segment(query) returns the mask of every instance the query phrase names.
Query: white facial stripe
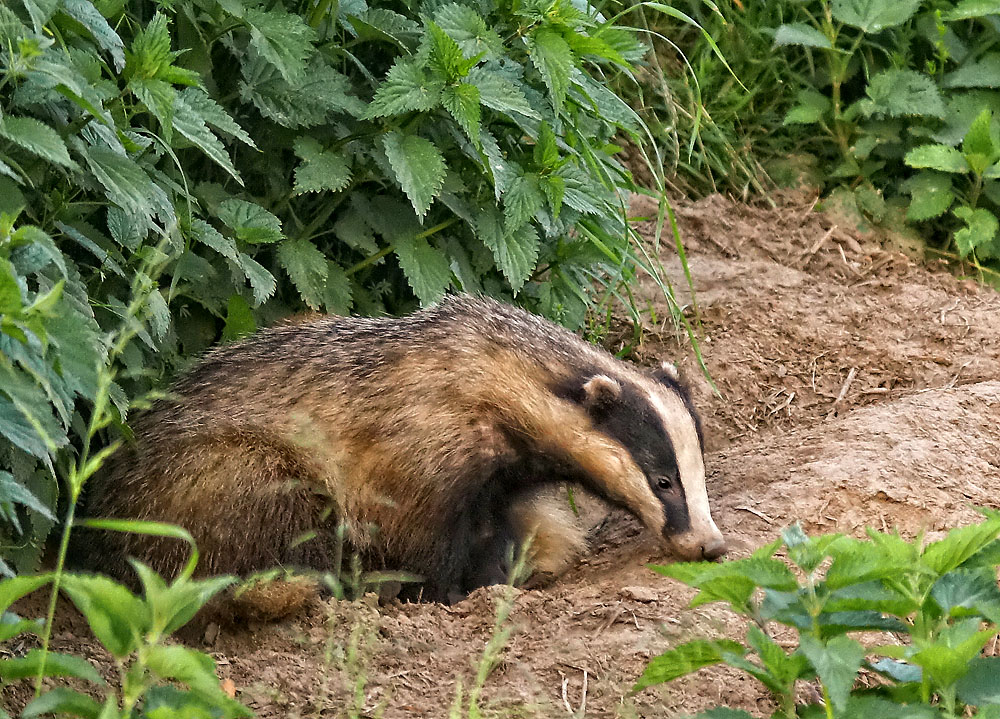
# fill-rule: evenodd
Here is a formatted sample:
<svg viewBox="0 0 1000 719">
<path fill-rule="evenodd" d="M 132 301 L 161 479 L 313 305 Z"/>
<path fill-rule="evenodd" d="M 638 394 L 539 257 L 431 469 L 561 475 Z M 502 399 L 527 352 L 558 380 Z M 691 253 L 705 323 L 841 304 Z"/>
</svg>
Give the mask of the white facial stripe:
<svg viewBox="0 0 1000 719">
<path fill-rule="evenodd" d="M 690 532 L 697 536 L 717 535 L 719 531 L 711 516 L 706 485 L 704 464 L 696 426 L 687 408 L 681 398 L 669 393 L 665 398 L 659 392 L 651 392 L 648 396 L 651 405 L 659 415 L 672 442 L 677 462 L 681 484 L 684 490 L 690 523 Z"/>
</svg>

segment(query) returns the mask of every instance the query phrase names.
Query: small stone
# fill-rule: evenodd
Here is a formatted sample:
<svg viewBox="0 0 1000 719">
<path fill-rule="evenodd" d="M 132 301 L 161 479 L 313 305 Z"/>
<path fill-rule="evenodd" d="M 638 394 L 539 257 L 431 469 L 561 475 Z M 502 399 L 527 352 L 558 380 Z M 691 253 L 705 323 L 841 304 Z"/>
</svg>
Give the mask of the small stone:
<svg viewBox="0 0 1000 719">
<path fill-rule="evenodd" d="M 649 587 L 641 586 L 633 586 L 620 589 L 619 594 L 624 598 L 639 602 L 646 603 L 656 602 L 658 598 L 657 594 Z"/>
</svg>

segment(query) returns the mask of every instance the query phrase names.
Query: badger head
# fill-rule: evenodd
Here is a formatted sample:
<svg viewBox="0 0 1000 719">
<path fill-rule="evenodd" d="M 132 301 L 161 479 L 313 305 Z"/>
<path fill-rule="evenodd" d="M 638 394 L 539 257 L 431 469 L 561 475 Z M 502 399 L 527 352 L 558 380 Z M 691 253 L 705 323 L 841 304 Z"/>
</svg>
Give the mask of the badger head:
<svg viewBox="0 0 1000 719">
<path fill-rule="evenodd" d="M 711 516 L 706 486 L 702 433 L 698 418 L 674 366 L 666 363 L 650 377 L 624 380 L 601 374 L 592 375 L 583 384 L 583 399 L 594 427 L 623 450 L 610 487 L 605 487 L 610 499 L 630 510 L 652 531 L 661 537 L 678 555 L 689 560 L 714 559 L 726 553 L 726 542 Z"/>
</svg>

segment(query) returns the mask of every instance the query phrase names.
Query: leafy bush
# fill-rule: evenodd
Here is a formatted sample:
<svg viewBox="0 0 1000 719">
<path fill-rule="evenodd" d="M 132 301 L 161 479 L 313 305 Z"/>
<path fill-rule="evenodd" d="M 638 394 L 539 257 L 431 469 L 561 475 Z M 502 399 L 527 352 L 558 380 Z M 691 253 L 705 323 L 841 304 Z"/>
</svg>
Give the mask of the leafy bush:
<svg viewBox="0 0 1000 719">
<path fill-rule="evenodd" d="M 108 332 L 126 313 L 134 278 L 152 288 L 138 340 L 121 348 L 120 371 L 110 389 L 115 422 L 123 422 L 131 398 L 148 390 L 196 352 L 303 308 L 356 313 L 403 312 L 439 299 L 449 287 L 516 300 L 569 326 L 580 326 L 590 303 L 605 300 L 636 267 L 619 191 L 631 187 L 628 173 L 615 161 L 613 137 L 639 129 L 638 116 L 604 85 L 610 73 L 627 72 L 642 50 L 632 32 L 564 0 L 380 3 L 299 0 L 280 6 L 255 0 L 176 0 L 172 2 L 105 0 L 20 0 L 0 5 L 0 496 L 1 571 L 30 568 L 55 518 L 57 458 L 80 452 L 100 369 L 110 364 Z"/>
<path fill-rule="evenodd" d="M 654 570 L 699 590 L 690 606 L 723 601 L 733 611 L 749 620 L 745 645 L 731 640 L 693 640 L 653 658 L 635 687 L 636 691 L 683 676 L 706 666 L 724 663 L 748 674 L 764 684 L 778 708 L 773 717 L 849 717 L 920 718 L 970 716 L 1000 717 L 1000 657 L 982 655 L 985 646 L 997 636 L 1000 622 L 1000 590 L 997 585 L 997 567 L 1000 563 L 1000 513 L 988 511 L 984 522 L 952 531 L 944 539 L 923 545 L 921 541 L 907 542 L 898 535 L 869 530 L 867 542 L 836 534 L 808 538 L 797 525 L 785 531 L 781 539 L 756 551 L 750 558 L 717 564 L 706 562 L 653 566 Z M 817 682 L 822 702 L 796 706 L 796 682 Z M 776 642 L 770 628 L 773 622 L 795 631 L 798 641 L 790 648 Z M 747 712 L 717 709 L 698 715 L 703 717 L 750 718 Z M 854 689 L 860 671 L 868 673 L 870 689 Z M 887 633 L 909 640 L 905 643 L 874 643 L 887 640 Z M 869 641 L 864 645 L 850 635 L 867 632 Z M 788 562 L 773 556 L 784 548 Z"/>
</svg>

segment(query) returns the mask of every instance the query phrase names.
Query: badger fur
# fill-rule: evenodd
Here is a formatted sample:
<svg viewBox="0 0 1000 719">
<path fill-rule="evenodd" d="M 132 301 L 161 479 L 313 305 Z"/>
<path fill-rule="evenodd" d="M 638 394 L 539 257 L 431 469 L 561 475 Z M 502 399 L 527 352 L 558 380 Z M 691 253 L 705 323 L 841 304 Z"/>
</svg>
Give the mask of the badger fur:
<svg viewBox="0 0 1000 719">
<path fill-rule="evenodd" d="M 245 575 L 277 566 L 332 570 L 339 523 L 346 527 L 347 546 L 368 567 L 411 571 L 424 577 L 422 597 L 439 600 L 505 579 L 510 547 L 533 534 L 535 567 L 557 575 L 583 546 L 583 535 L 550 488 L 570 481 L 631 512 L 686 559 L 714 558 L 725 552 L 725 543 L 709 512 L 700 427 L 690 401 L 670 369 L 646 374 L 544 319 L 489 299 L 457 296 L 408 317 L 379 319 L 328 317 L 266 330 L 249 339 L 212 351 L 134 423 L 136 441 L 113 457 L 105 471 L 91 480 L 85 507 L 89 516 L 165 521 L 185 527 L 196 539 L 201 555 L 200 573 Z M 187 546 L 175 540 L 134 534 L 83 532 L 76 535 L 78 564 L 128 581 L 133 573 L 127 558 L 134 557 L 166 575 L 175 574 L 187 559 Z"/>
</svg>

